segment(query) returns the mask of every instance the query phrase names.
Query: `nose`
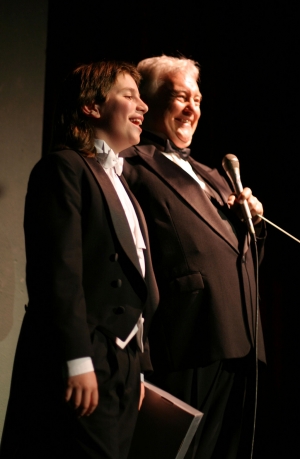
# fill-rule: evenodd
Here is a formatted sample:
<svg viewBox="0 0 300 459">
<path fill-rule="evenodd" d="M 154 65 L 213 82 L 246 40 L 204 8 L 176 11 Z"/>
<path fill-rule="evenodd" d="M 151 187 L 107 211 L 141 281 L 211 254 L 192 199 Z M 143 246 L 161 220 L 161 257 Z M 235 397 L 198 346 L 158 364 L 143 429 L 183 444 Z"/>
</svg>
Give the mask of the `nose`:
<svg viewBox="0 0 300 459">
<path fill-rule="evenodd" d="M 137 108 L 137 110 L 142 112 L 144 115 L 148 110 L 148 106 L 142 101 L 143 100 L 139 98 Z"/>
<path fill-rule="evenodd" d="M 195 101 L 191 98 L 189 99 L 188 100 L 186 104 L 185 109 L 185 110 L 196 111 L 196 106 Z"/>
<path fill-rule="evenodd" d="M 200 109 L 199 102 L 197 102 L 192 98 L 191 98 L 187 101 L 186 105 L 183 110 L 185 114 L 193 114 L 196 116 L 200 117 Z"/>
</svg>

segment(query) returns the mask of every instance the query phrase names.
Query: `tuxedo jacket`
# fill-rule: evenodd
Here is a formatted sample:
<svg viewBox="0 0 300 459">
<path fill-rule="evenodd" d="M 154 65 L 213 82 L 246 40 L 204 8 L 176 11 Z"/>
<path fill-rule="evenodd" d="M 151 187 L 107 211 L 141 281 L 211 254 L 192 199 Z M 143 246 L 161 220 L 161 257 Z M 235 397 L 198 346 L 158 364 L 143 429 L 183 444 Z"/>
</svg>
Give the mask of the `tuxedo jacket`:
<svg viewBox="0 0 300 459">
<path fill-rule="evenodd" d="M 124 175 L 131 189 L 142 207 L 148 226 L 151 245 L 153 265 L 160 293 L 160 303 L 150 333 L 151 354 L 155 369 L 168 369 L 173 371 L 185 368 L 193 368 L 211 363 L 218 360 L 245 357 L 255 344 L 256 286 L 254 256 L 246 226 L 227 208 L 227 200 L 231 190 L 225 178 L 215 169 L 211 169 L 190 158 L 188 160 L 197 174 L 201 176 L 220 197 L 221 203 L 214 205 L 196 181 L 177 165 L 164 156 L 155 146 L 140 144 L 121 153 L 126 159 L 124 163 Z M 264 361 L 265 355 L 260 320 L 259 323 L 259 358 Z M 258 239 L 260 258 L 262 254 L 263 236 Z"/>
<path fill-rule="evenodd" d="M 44 334 L 60 356 L 63 361 L 89 356 L 93 357 L 93 335 L 96 328 L 112 339 L 118 338 L 125 340 L 135 325 L 141 313 L 145 319 L 144 341 L 146 339 L 148 328 L 158 300 L 158 295 L 149 253 L 148 235 L 143 215 L 137 202 L 128 189 L 128 193 L 136 211 L 147 248 L 145 252 L 146 275 L 144 280 L 140 267 L 136 249 L 122 205 L 108 176 L 94 158 L 83 159 L 81 155 L 71 150 L 53 152 L 40 160 L 31 173 L 26 200 L 24 225 L 27 262 L 26 275 L 29 300 L 27 311 L 27 326 L 33 329 L 44 328 Z M 141 358 L 142 370 L 152 369 L 148 351 Z"/>
<path fill-rule="evenodd" d="M 47 447 L 50 440 L 58 449 L 74 443 L 73 412 L 64 401 L 66 361 L 88 356 L 92 358 L 97 377 L 104 384 L 108 384 L 107 375 L 113 380 L 111 392 L 115 387 L 118 376 L 128 371 L 138 379 L 139 371 L 152 370 L 146 338 L 150 322 L 158 301 L 158 292 L 150 260 L 148 235 L 142 212 L 132 193 L 127 190 L 137 214 L 146 246 L 145 255 L 146 274 L 143 278 L 135 246 L 125 213 L 110 179 L 94 157 L 85 159 L 75 151 L 67 150 L 52 153 L 40 160 L 31 173 L 26 200 L 24 225 L 27 260 L 26 274 L 29 301 L 19 337 L 14 366 L 10 394 L 0 452 L 1 458 L 38 456 L 51 457 Z M 132 369 L 119 364 L 110 341 L 118 337 L 125 340 L 136 324 L 141 313 L 144 317 L 144 333 L 145 353 L 139 352 L 140 365 Z M 95 431 L 99 428 L 97 416 L 91 420 Z M 127 394 L 129 401 L 139 394 Z M 135 418 L 129 416 L 128 425 L 132 425 Z M 130 348 L 127 353 L 135 352 Z"/>
</svg>

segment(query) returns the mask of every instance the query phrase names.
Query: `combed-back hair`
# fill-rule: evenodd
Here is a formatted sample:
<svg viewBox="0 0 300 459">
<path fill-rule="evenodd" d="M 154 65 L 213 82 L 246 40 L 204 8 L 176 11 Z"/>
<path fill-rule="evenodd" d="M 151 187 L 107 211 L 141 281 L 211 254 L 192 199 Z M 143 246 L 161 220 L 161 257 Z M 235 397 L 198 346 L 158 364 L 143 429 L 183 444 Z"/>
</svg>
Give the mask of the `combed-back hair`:
<svg viewBox="0 0 300 459">
<path fill-rule="evenodd" d="M 140 88 L 141 97 L 145 99 L 146 103 L 153 98 L 160 87 L 168 76 L 178 72 L 186 73 L 192 76 L 197 82 L 200 77 L 200 68 L 198 63 L 190 59 L 183 57 L 174 57 L 164 55 L 145 59 L 139 62 L 137 68 L 140 73 L 142 78 Z"/>
<path fill-rule="evenodd" d="M 139 72 L 134 66 L 126 62 L 110 61 L 102 61 L 86 65 L 81 65 L 68 75 L 62 85 L 56 111 L 54 127 L 53 144 L 53 149 L 75 149 L 87 154 L 94 152 L 94 133 L 92 119 L 85 115 L 82 110 L 84 106 L 93 103 L 101 104 L 105 101 L 108 94 L 120 74 L 129 74 L 139 86 L 140 78 Z"/>
</svg>

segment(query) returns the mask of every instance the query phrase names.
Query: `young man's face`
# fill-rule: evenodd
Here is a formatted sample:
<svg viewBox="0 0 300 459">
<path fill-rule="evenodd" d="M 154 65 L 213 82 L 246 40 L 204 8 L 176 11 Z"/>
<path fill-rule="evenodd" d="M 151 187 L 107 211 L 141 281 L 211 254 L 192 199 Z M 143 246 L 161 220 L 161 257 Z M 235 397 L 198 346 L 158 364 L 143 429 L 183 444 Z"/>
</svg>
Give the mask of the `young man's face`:
<svg viewBox="0 0 300 459">
<path fill-rule="evenodd" d="M 178 72 L 170 75 L 159 89 L 157 98 L 150 107 L 150 111 L 146 118 L 147 124 L 147 128 L 155 132 L 163 134 L 174 143 L 177 147 L 182 148 L 189 146 L 196 128 L 201 114 L 200 110 L 201 94 L 196 80 L 191 76 L 182 72 Z"/>
<path fill-rule="evenodd" d="M 138 89 L 136 84 L 132 77 L 128 74 L 120 74 L 108 94 L 105 101 L 98 106 L 100 116 L 95 125 L 95 136 L 103 140 L 117 153 L 131 146 L 139 143 L 142 130 L 140 127 L 143 121 L 143 114 L 148 111 L 148 107 L 140 98 Z"/>
</svg>

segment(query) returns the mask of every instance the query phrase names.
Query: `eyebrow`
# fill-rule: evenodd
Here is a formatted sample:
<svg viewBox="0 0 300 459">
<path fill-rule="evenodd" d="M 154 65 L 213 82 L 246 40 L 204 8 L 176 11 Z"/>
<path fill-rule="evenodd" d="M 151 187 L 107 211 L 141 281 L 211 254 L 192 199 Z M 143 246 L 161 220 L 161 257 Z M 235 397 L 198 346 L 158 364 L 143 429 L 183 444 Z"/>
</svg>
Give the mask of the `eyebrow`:
<svg viewBox="0 0 300 459">
<path fill-rule="evenodd" d="M 126 88 L 121 88 L 119 92 L 121 92 L 130 91 L 130 92 L 138 95 L 139 98 L 140 96 L 140 94 L 138 90 L 136 89 L 138 88 L 128 87 L 124 87 Z"/>
<path fill-rule="evenodd" d="M 174 95 L 179 95 L 177 94 L 182 93 L 186 94 L 190 91 L 188 91 L 184 89 L 179 89 L 177 90 L 175 89 L 171 91 L 171 94 Z M 199 93 L 196 94 L 195 97 L 199 97 L 201 102 L 202 98 L 202 94 L 199 90 Z"/>
<path fill-rule="evenodd" d="M 120 91 L 127 91 L 125 90 L 129 91 L 136 92 L 136 88 L 128 87 L 124 88 L 121 88 Z"/>
</svg>

